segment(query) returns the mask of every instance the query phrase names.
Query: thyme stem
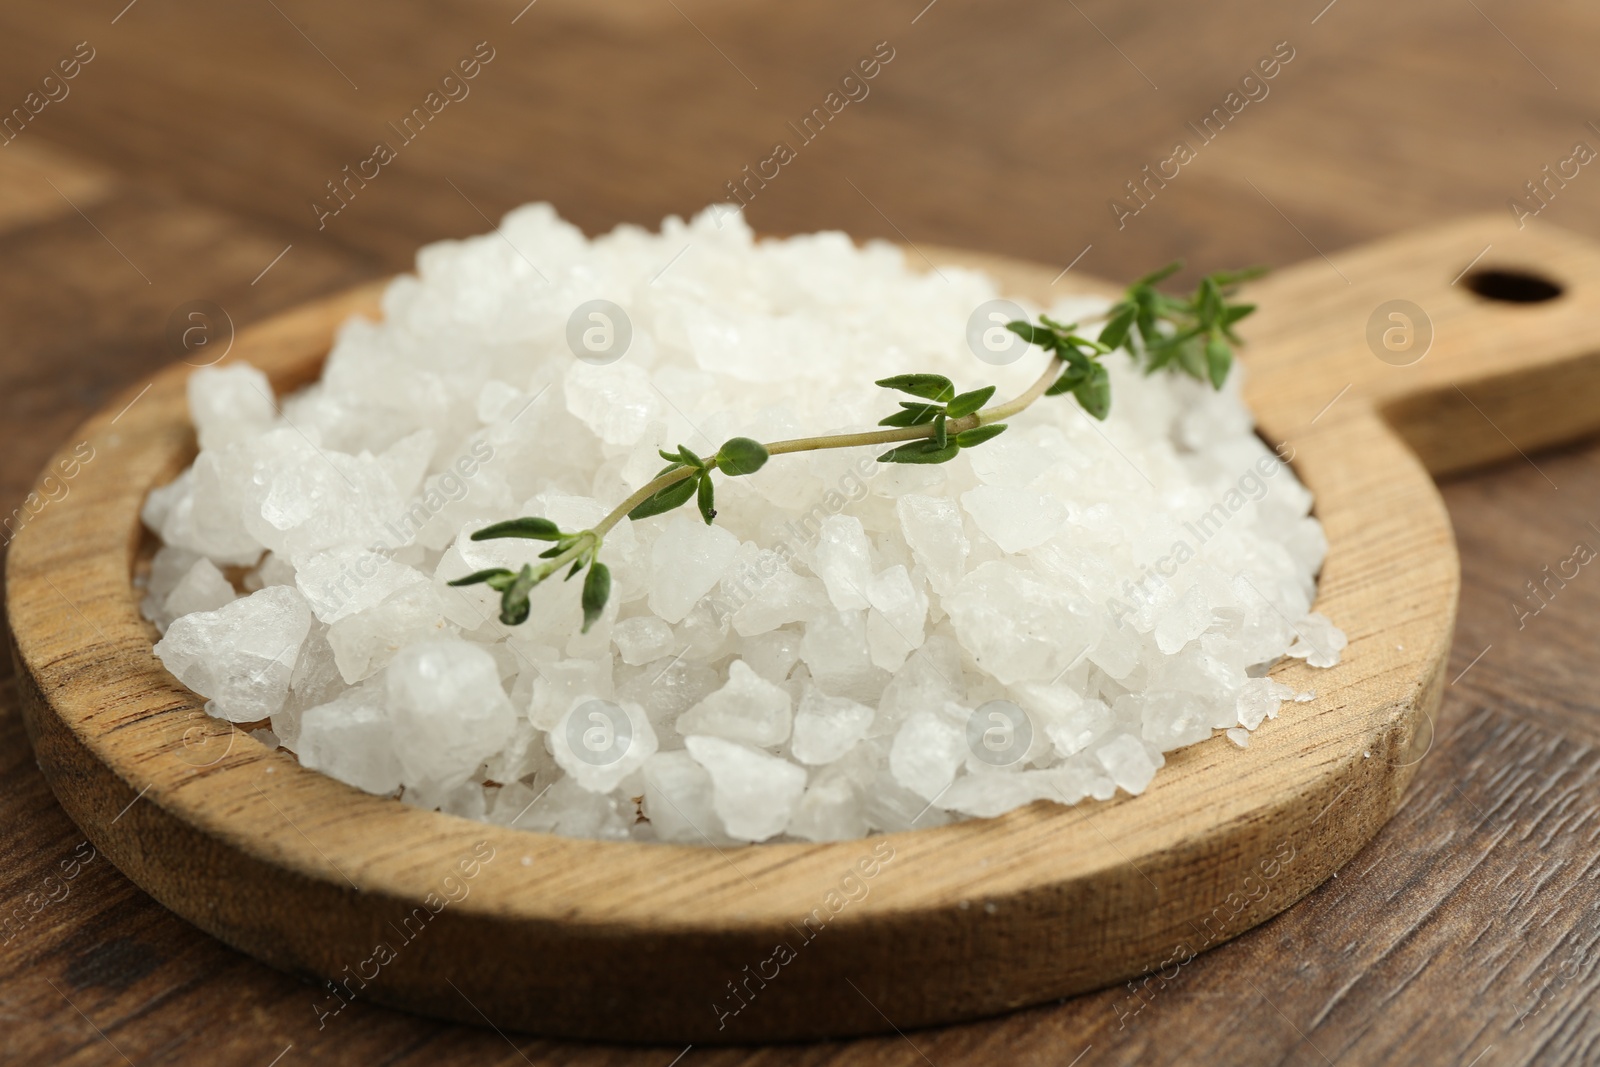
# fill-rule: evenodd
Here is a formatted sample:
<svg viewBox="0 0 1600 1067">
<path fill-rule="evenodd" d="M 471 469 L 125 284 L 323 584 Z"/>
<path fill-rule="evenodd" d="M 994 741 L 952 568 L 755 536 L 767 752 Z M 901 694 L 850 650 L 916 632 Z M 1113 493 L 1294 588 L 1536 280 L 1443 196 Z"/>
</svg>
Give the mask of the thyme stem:
<svg viewBox="0 0 1600 1067">
<path fill-rule="evenodd" d="M 792 439 L 764 444 L 768 454 L 775 455 L 830 449 L 881 445 L 931 438 L 935 432 L 931 423 L 909 427 Z M 1062 359 L 1052 356 L 1043 374 L 1024 392 L 1011 400 L 964 417 L 949 420 L 948 432 L 952 434 L 1005 419 L 1023 411 L 1040 398 L 1061 373 Z M 659 476 L 635 491 L 591 529 L 597 538 L 602 537 L 637 506 L 660 491 L 698 473 L 693 467 L 681 467 Z M 576 547 L 551 560 L 547 567 L 551 572 L 575 558 L 581 549 Z M 715 468 L 717 464 L 715 456 L 707 461 L 708 468 Z"/>
</svg>

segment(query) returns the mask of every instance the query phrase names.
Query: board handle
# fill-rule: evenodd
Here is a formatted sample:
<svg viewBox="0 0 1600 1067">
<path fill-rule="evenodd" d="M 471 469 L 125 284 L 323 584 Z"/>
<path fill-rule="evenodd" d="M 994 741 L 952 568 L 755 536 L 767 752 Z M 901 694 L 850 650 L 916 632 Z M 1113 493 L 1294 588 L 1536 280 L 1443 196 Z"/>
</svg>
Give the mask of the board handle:
<svg viewBox="0 0 1600 1067">
<path fill-rule="evenodd" d="M 1269 438 L 1285 440 L 1374 410 L 1405 439 L 1431 474 L 1446 475 L 1600 432 L 1600 243 L 1536 223 L 1520 230 L 1505 216 L 1481 215 L 1299 264 L 1253 285 L 1247 295 L 1261 310 L 1245 323 L 1248 398 Z"/>
</svg>

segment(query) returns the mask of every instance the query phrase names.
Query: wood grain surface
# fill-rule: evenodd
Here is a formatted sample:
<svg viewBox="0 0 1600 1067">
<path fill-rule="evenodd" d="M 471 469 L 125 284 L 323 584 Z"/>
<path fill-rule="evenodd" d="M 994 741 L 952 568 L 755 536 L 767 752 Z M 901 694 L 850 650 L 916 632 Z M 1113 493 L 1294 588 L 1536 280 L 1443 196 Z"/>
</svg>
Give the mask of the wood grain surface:
<svg viewBox="0 0 1600 1067">
<path fill-rule="evenodd" d="M 1059 263 L 1120 277 L 1178 253 L 1203 266 L 1327 253 L 1334 280 L 1346 245 L 1469 211 L 1506 211 L 1502 253 L 1522 237 L 1505 202 L 1595 137 L 1600 78 L 1586 54 L 1600 17 L 1576 3 L 1221 3 L 1177 10 L 1148 3 L 812 5 L 803 13 L 727 3 L 396 4 L 368 12 L 272 4 L 225 9 L 144 1 L 0 15 L 0 92 L 9 109 L 83 39 L 97 56 L 1 153 L 0 394 L 6 437 L 0 487 L 19 508 L 39 466 L 87 413 L 172 358 L 161 338 L 168 312 L 190 298 L 217 300 L 240 325 L 360 279 L 401 269 L 420 242 L 475 231 L 512 204 L 547 196 L 590 229 L 695 209 L 751 164 L 881 39 L 897 48 L 866 100 L 847 109 L 750 206 L 754 224 L 773 231 L 825 228 L 982 248 Z M 1592 541 L 1597 470 L 1587 450 L 1537 455 L 1446 487 L 1464 561 L 1464 608 L 1435 741 L 1396 820 L 1335 879 L 1275 921 L 1135 993 L 1112 991 L 983 1023 L 846 1044 L 687 1052 L 683 1062 L 1072 1063 L 1583 1063 L 1594 1059 L 1596 774 L 1592 626 L 1600 600 L 1585 571 L 1539 607 L 1524 587 Z M 19 1063 L 532 1062 L 667 1064 L 685 1050 L 570 1046 L 427 1022 L 357 1004 L 318 1030 L 312 990 L 236 955 L 151 903 L 99 858 L 73 860 L 80 840 L 43 785 L 14 715 L 0 717 L 0 807 L 6 821 L 0 892 L 24 910 L 54 895 L 0 951 L 0 1053 Z M 308 202 L 481 39 L 499 49 L 472 89 L 320 233 Z M 1106 203 L 1283 39 L 1297 50 L 1270 88 L 1119 231 Z M 1548 193 L 1537 219 L 1600 236 L 1600 205 L 1586 170 Z"/>
</svg>

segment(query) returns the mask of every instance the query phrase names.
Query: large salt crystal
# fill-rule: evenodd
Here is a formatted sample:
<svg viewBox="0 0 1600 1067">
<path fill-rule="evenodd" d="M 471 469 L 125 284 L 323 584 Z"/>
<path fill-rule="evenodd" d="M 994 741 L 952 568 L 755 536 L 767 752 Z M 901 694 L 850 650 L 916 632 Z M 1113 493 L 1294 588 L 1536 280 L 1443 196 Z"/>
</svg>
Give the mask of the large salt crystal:
<svg viewBox="0 0 1600 1067">
<path fill-rule="evenodd" d="M 614 691 L 614 679 L 610 660 L 569 658 L 553 661 L 536 661 L 528 664 L 527 669 L 534 673 L 529 718 L 535 727 L 550 731 L 579 703 L 589 699 L 610 699 Z"/>
<path fill-rule="evenodd" d="M 662 396 L 652 385 L 649 375 L 634 362 L 625 360 L 601 366 L 575 360 L 567 372 L 564 389 L 568 410 L 589 427 L 606 443 L 614 445 L 629 444 L 638 439 L 650 424 L 662 416 L 665 407 Z"/>
<path fill-rule="evenodd" d="M 171 501 L 159 531 L 164 541 L 205 555 L 216 563 L 251 565 L 261 556 L 262 544 L 245 526 L 244 511 L 249 491 L 248 445 L 240 444 L 224 450 L 202 452 L 191 469 L 193 473 L 184 493 Z"/>
<path fill-rule="evenodd" d="M 1116 785 L 1132 795 L 1138 795 L 1144 791 L 1153 779 L 1158 766 L 1142 743 L 1131 735 L 1121 734 L 1102 745 L 1096 752 L 1096 757 Z"/>
<path fill-rule="evenodd" d="M 785 760 L 718 737 L 696 735 L 686 738 L 687 751 L 710 775 L 713 786 L 713 807 L 728 834 L 740 840 L 762 841 L 783 832 L 806 786 L 806 771 Z"/>
<path fill-rule="evenodd" d="M 904 565 L 896 564 L 873 577 L 867 588 L 871 610 L 866 617 L 869 649 L 873 664 L 888 671 L 897 670 L 911 652 L 922 645 L 924 637 L 923 625 L 929 601 L 911 579 Z"/>
<path fill-rule="evenodd" d="M 787 678 L 799 659 L 801 638 L 799 634 L 790 630 L 776 630 L 753 637 L 744 642 L 743 659 L 757 673 L 770 681 L 779 682 Z"/>
<path fill-rule="evenodd" d="M 1287 651 L 1288 656 L 1305 659 L 1309 666 L 1327 668 L 1338 665 L 1341 651 L 1349 644 L 1346 635 L 1321 613 L 1313 612 L 1306 615 L 1296 627 L 1296 641 Z"/>
<path fill-rule="evenodd" d="M 341 618 L 330 627 L 328 637 L 339 671 L 346 680 L 353 683 L 370 677 L 385 666 L 397 650 L 411 643 L 445 636 L 452 630 L 444 617 L 443 598 L 433 585 L 408 584 L 373 607 Z"/>
<path fill-rule="evenodd" d="M 1111 729 L 1113 718 L 1110 708 L 1100 699 L 1086 699 L 1070 687 L 1040 683 L 1023 683 L 1011 689 L 1018 703 L 1028 715 L 1036 731 L 1035 743 L 1029 750 L 1029 758 L 1035 758 L 1042 745 L 1052 746 L 1060 757 L 1070 757 L 1082 751 Z"/>
<path fill-rule="evenodd" d="M 1189 642 L 1203 634 L 1211 623 L 1212 617 L 1211 609 L 1200 586 L 1196 585 L 1191 587 L 1161 613 L 1154 632 L 1158 648 L 1164 653 L 1171 655 L 1178 652 Z"/>
<path fill-rule="evenodd" d="M 297 755 L 303 765 L 320 771 L 369 793 L 386 794 L 395 791 L 401 783 L 402 771 L 391 742 L 391 726 L 381 689 L 358 687 L 349 690 L 330 702 L 307 709 L 300 718 Z"/>
<path fill-rule="evenodd" d="M 1142 737 L 1162 751 L 1170 751 L 1210 737 L 1212 733 L 1212 706 L 1196 694 L 1167 690 L 1147 691 L 1136 697 L 1131 696 L 1120 698 L 1117 709 L 1120 713 L 1122 701 L 1131 701 L 1143 715 Z"/>
<path fill-rule="evenodd" d="M 394 727 L 393 742 L 407 784 L 448 784 L 465 781 L 479 765 L 503 747 L 514 734 L 516 716 L 502 688 L 494 657 L 480 646 L 456 640 L 432 640 L 409 645 L 396 654 L 386 670 L 385 692 Z"/>
<path fill-rule="evenodd" d="M 222 572 L 208 559 L 199 558 L 171 590 L 163 605 L 162 613 L 168 620 L 192 613 L 214 611 L 237 599 L 237 594 Z"/>
<path fill-rule="evenodd" d="M 643 809 L 659 840 L 676 843 L 721 845 L 734 843 L 735 839 L 725 832 L 714 808 L 712 779 L 707 770 L 685 751 L 657 752 L 643 766 L 644 792 Z"/>
<path fill-rule="evenodd" d="M 863 786 L 847 768 L 829 767 L 815 776 L 796 806 L 787 829 L 789 834 L 802 839 L 816 842 L 854 839 L 865 836 L 869 829 L 863 798 Z"/>
<path fill-rule="evenodd" d="M 892 735 L 908 717 L 918 711 L 961 701 L 965 695 L 960 686 L 962 675 L 959 653 L 948 638 L 936 635 L 928 641 L 918 655 L 909 658 L 883 689 L 877 704 L 877 715 L 870 731 L 871 736 Z"/>
<path fill-rule="evenodd" d="M 829 764 L 843 756 L 864 736 L 875 715 L 874 709 L 847 698 L 829 696 L 813 686 L 807 686 L 794 721 L 791 749 L 795 758 L 808 765 Z"/>
<path fill-rule="evenodd" d="M 762 747 L 777 746 L 789 738 L 791 727 L 791 698 L 787 690 L 763 678 L 743 662 L 736 660 L 730 665 L 728 681 L 723 687 L 706 697 L 679 718 L 677 728 L 682 735 L 705 734 Z"/>
<path fill-rule="evenodd" d="M 919 563 L 926 568 L 934 588 L 942 594 L 952 591 L 963 575 L 970 546 L 963 529 L 960 510 L 955 501 L 944 498 L 908 494 L 897 498 L 896 508 L 903 535 Z"/>
<path fill-rule="evenodd" d="M 232 602 L 216 610 L 186 615 L 174 621 L 154 650 L 168 670 L 193 691 L 211 699 L 217 713 L 234 722 L 252 722 L 268 718 L 283 706 L 299 651 L 312 625 L 312 615 L 304 599 L 290 587 L 271 587 Z"/>
<path fill-rule="evenodd" d="M 832 603 L 840 611 L 863 609 L 869 606 L 868 588 L 873 579 L 869 545 L 860 520 L 852 515 L 833 515 L 822 521 L 820 536 L 814 551 L 813 570 L 823 582 Z"/>
<path fill-rule="evenodd" d="M 651 662 L 673 652 L 674 638 L 672 628 L 659 618 L 648 616 L 640 616 L 617 622 L 612 631 L 612 638 L 624 663 L 636 666 Z"/>
<path fill-rule="evenodd" d="M 1268 716 L 1275 717 L 1283 700 L 1295 697 L 1294 689 L 1269 678 L 1252 678 L 1246 680 L 1236 700 L 1237 722 L 1248 730 L 1255 730 Z"/>
<path fill-rule="evenodd" d="M 173 518 L 175 508 L 182 502 L 185 507 L 192 508 L 194 470 L 191 465 L 169 484 L 151 489 L 140 509 L 141 522 L 149 529 L 160 536 L 165 543 L 156 553 L 158 560 L 163 552 L 171 553 L 186 552 L 191 556 L 198 554 L 178 544 L 174 537 L 168 536 L 168 529 L 176 529 L 176 524 L 168 525 Z"/>
<path fill-rule="evenodd" d="M 969 773 L 957 779 L 939 799 L 939 805 L 945 809 L 979 817 L 993 817 L 1041 798 L 1063 803 L 1063 797 L 1057 790 L 1046 772 L 1009 773 L 990 771 Z"/>
<path fill-rule="evenodd" d="M 186 383 L 189 412 L 196 429 L 200 448 L 204 450 L 218 450 L 260 434 L 271 427 L 276 417 L 276 407 L 271 386 L 265 374 L 246 363 L 233 363 L 228 365 L 203 367 L 192 372 Z"/>
<path fill-rule="evenodd" d="M 558 765 L 583 789 L 596 793 L 608 793 L 656 753 L 658 746 L 656 736 L 642 709 L 636 704 L 591 700 L 576 704 L 549 733 L 550 749 Z"/>
<path fill-rule="evenodd" d="M 985 485 L 962 494 L 961 505 L 972 515 L 980 530 L 1007 553 L 1018 553 L 1034 548 L 1056 534 L 1066 515 L 1066 508 L 1054 497 L 1024 489 L 991 485 Z"/>
<path fill-rule="evenodd" d="M 615 797 L 586 791 L 571 778 L 561 778 L 531 799 L 526 799 L 522 789 L 515 790 L 506 800 L 504 811 L 497 802 L 495 818 L 517 828 L 532 831 L 606 840 L 628 840 L 633 804 L 628 804 L 628 815 L 624 816 Z"/>
<path fill-rule="evenodd" d="M 618 672 L 616 699 L 633 701 L 644 707 L 665 747 L 673 747 L 673 739 L 677 736 L 674 727 L 676 717 L 719 687 L 721 681 L 716 672 L 703 664 L 688 661 L 686 657 L 673 656 L 659 659 L 630 672 Z M 539 709 L 536 703 L 534 714 L 537 722 Z"/>
<path fill-rule="evenodd" d="M 902 785 L 893 775 L 887 766 L 879 766 L 877 775 L 868 782 L 865 788 L 865 814 L 870 829 L 888 833 L 917 829 L 928 829 L 951 822 L 951 816 L 939 806 L 930 803 L 917 792 Z"/>
<path fill-rule="evenodd" d="M 296 584 L 319 620 L 330 624 L 376 606 L 393 594 L 410 586 L 428 584 L 426 575 L 383 554 L 351 546 L 342 546 L 311 555 L 302 561 L 296 572 Z"/>
<path fill-rule="evenodd" d="M 732 616 L 732 626 L 740 636 L 749 637 L 766 633 L 781 626 L 804 621 L 817 613 L 818 609 L 828 604 L 825 587 L 818 579 L 799 576 L 785 564 L 749 589 Z"/>
<path fill-rule="evenodd" d="M 731 563 L 739 544 L 738 539 L 724 528 L 678 514 L 671 518 L 651 548 L 649 606 L 652 612 L 667 622 L 675 624 L 683 620 L 698 601 L 715 586 Z"/>
<path fill-rule="evenodd" d="M 801 656 L 818 685 L 830 693 L 860 699 L 876 695 L 873 690 L 879 690 L 886 679 L 883 672 L 873 665 L 868 648 L 865 619 L 860 611 L 839 613 L 826 607 L 810 620 L 801 643 Z"/>
<path fill-rule="evenodd" d="M 978 663 L 1003 684 L 1034 680 L 1051 681 L 1074 662 L 1097 637 L 1089 612 L 1061 589 L 1050 586 L 1002 561 L 984 563 L 966 576 L 944 604 L 963 644 L 971 650 Z"/>
<path fill-rule="evenodd" d="M 923 710 L 912 714 L 897 733 L 890 753 L 889 766 L 896 781 L 930 802 L 949 784 L 968 754 L 965 730 L 945 716 L 933 711 Z"/>
<path fill-rule="evenodd" d="M 296 561 L 307 554 L 341 544 L 378 542 L 385 536 L 385 525 L 401 512 L 402 496 L 385 464 L 370 453 L 351 455 L 320 446 L 298 429 L 286 427 L 269 431 L 240 447 L 247 448 L 251 472 L 244 485 L 248 491 L 243 506 L 244 529 L 265 546 Z M 203 468 L 197 465 L 197 508 L 203 486 Z"/>
</svg>

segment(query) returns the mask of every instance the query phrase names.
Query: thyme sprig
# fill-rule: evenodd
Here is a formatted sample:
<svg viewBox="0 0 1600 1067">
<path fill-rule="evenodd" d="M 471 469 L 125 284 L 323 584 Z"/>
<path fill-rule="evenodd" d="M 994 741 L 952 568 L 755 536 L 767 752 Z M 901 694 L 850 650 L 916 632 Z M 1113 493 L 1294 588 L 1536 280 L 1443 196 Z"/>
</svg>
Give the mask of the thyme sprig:
<svg viewBox="0 0 1600 1067">
<path fill-rule="evenodd" d="M 484 584 L 501 595 L 500 622 L 518 626 L 530 617 L 530 591 L 563 568 L 568 581 L 587 568 L 580 599 L 585 633 L 601 616 L 611 593 L 610 571 L 598 558 L 606 534 L 624 518 L 635 522 L 677 509 L 693 498 L 707 525 L 716 519 L 714 473 L 729 478 L 758 472 L 772 456 L 823 449 L 894 445 L 877 458 L 882 463 L 942 464 L 1004 432 L 1008 420 L 1044 397 L 1070 394 L 1088 415 L 1102 421 L 1110 414 L 1110 380 L 1102 359 L 1114 351 L 1124 350 L 1145 374 L 1177 370 L 1220 390 L 1229 375 L 1239 339 L 1232 328 L 1256 306 L 1230 302 L 1239 285 L 1264 273 L 1262 268 L 1203 276 L 1192 296 L 1174 298 L 1155 287 L 1183 267 L 1178 261 L 1136 280 L 1099 320 L 1104 323 L 1096 339 L 1079 335 L 1077 323 L 1062 323 L 1042 314 L 1036 324 L 1021 319 L 1007 324 L 1009 330 L 1051 355 L 1044 371 L 1029 389 L 1008 401 L 986 408 L 997 389 L 991 385 L 960 393 L 945 375 L 909 372 L 876 381 L 877 386 L 913 397 L 879 422 L 880 430 L 761 443 L 746 437 L 732 437 L 707 459 L 680 444 L 675 452 L 659 451 L 667 465 L 590 529 L 564 532 L 548 519 L 528 516 L 495 523 L 473 532 L 470 540 L 527 539 L 550 542 L 538 565 L 480 570 L 448 583 L 453 586 Z"/>
</svg>

